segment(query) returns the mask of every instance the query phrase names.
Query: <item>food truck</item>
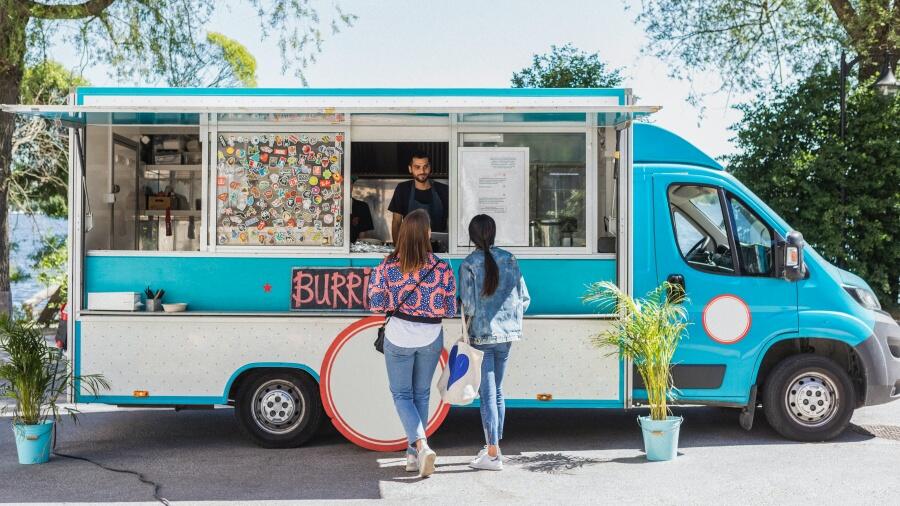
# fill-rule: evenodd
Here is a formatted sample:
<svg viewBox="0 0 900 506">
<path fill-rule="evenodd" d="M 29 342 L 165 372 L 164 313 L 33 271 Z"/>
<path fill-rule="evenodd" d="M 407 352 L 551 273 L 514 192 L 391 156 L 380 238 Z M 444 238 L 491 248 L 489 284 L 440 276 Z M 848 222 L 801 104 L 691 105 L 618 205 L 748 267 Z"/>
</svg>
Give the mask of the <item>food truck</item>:
<svg viewBox="0 0 900 506">
<path fill-rule="evenodd" d="M 758 405 L 776 431 L 796 440 L 826 440 L 842 432 L 855 408 L 895 400 L 900 394 L 900 326 L 881 308 L 865 281 L 830 264 L 802 241 L 802 236 L 714 160 L 682 138 L 644 120 L 660 107 L 637 104 L 629 89 L 193 89 L 89 87 L 76 90 L 66 106 L 3 105 L 4 112 L 41 115 L 69 128 L 69 353 L 76 375 L 103 374 L 111 388 L 95 396 L 76 388 L 74 400 L 116 405 L 178 408 L 232 405 L 243 431 L 261 447 L 293 447 L 308 441 L 327 417 L 349 441 L 372 450 L 402 449 L 406 442 L 388 390 L 384 361 L 371 345 L 383 318 L 368 311 L 364 293 L 370 270 L 392 249 L 390 200 L 398 184 L 409 179 L 410 153 L 426 152 L 434 180 L 447 184 L 446 231 L 434 230 L 435 250 L 455 268 L 473 248 L 467 237 L 467 222 L 474 214 L 488 213 L 498 222 L 498 245 L 516 254 L 533 298 L 504 384 L 508 408 L 631 408 L 646 400 L 640 379 L 629 361 L 592 346 L 590 339 L 617 318 L 581 302 L 589 283 L 609 279 L 638 297 L 665 281 L 685 287 L 690 325 L 674 359 L 673 376 L 679 402 L 739 408 L 743 427 L 750 429 Z M 451 408 L 433 391 L 427 433 L 436 431 Z M 447 345 L 459 338 L 461 322 L 445 320 Z M 356 205 L 368 207 L 371 224 L 357 231 Z"/>
</svg>

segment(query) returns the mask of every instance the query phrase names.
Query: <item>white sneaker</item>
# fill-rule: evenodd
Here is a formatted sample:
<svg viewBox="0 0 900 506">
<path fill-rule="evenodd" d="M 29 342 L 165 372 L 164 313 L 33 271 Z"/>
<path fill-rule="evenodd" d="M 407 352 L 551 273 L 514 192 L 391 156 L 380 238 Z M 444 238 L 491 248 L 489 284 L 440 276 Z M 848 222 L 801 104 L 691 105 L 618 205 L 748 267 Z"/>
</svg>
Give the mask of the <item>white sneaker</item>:
<svg viewBox="0 0 900 506">
<path fill-rule="evenodd" d="M 406 463 L 405 470 L 408 472 L 418 472 L 418 465 L 417 456 L 415 453 L 411 453 L 407 451 L 406 454 Z"/>
<path fill-rule="evenodd" d="M 486 444 L 477 454 L 475 459 L 473 459 L 472 463 L 475 460 L 480 457 L 487 454 L 488 452 L 488 447 Z M 503 451 L 498 448 L 498 456 L 502 457 L 502 452 Z"/>
<path fill-rule="evenodd" d="M 424 478 L 429 476 L 434 472 L 435 468 L 436 453 L 431 449 L 425 445 L 418 453 L 417 458 L 419 476 Z"/>
<path fill-rule="evenodd" d="M 481 455 L 470 463 L 470 467 L 483 470 L 501 471 L 503 468 L 502 458 L 498 453 L 498 457 L 491 457 L 486 453 Z"/>
</svg>

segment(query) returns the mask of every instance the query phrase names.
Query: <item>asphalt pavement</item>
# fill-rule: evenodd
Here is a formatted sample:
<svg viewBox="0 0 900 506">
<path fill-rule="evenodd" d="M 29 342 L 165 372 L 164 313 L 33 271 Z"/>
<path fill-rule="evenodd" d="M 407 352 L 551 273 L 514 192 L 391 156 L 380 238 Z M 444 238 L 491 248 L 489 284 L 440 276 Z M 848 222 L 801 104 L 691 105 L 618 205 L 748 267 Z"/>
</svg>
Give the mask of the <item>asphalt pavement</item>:
<svg viewBox="0 0 900 506">
<path fill-rule="evenodd" d="M 349 444 L 326 422 L 318 437 L 305 447 L 286 450 L 264 450 L 242 438 L 230 408 L 209 411 L 119 410 L 83 413 L 77 425 L 66 419 L 59 430 L 57 451 L 90 458 L 112 467 L 137 471 L 160 486 L 160 495 L 174 502 L 219 502 L 371 500 L 444 504 L 467 502 L 700 504 L 900 504 L 900 440 L 890 439 L 900 434 L 900 402 L 858 411 L 852 428 L 830 443 L 798 443 L 781 439 L 759 415 L 752 432 L 739 428 L 737 411 L 710 407 L 686 407 L 675 410 L 685 417 L 677 460 L 669 462 L 646 462 L 634 410 L 509 410 L 503 447 L 507 462 L 504 472 L 474 471 L 465 465 L 481 445 L 480 417 L 476 409 L 455 408 L 430 443 L 438 454 L 436 474 L 424 480 L 403 471 L 403 454 L 374 453 Z M 57 457 L 41 466 L 18 465 L 11 429 L 0 430 L 0 502 L 153 502 L 153 488 L 130 475 L 106 471 L 86 462 Z"/>
</svg>

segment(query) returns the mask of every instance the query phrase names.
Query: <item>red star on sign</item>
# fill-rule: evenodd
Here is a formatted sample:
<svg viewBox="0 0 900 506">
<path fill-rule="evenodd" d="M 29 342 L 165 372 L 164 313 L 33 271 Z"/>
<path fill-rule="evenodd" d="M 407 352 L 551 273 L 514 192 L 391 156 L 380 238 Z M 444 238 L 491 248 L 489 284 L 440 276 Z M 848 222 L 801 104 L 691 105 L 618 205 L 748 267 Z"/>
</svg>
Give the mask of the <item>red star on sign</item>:
<svg viewBox="0 0 900 506">
<path fill-rule="evenodd" d="M 266 283 L 263 287 L 264 292 L 270 292 L 272 287 L 271 286 L 269 283 Z"/>
</svg>

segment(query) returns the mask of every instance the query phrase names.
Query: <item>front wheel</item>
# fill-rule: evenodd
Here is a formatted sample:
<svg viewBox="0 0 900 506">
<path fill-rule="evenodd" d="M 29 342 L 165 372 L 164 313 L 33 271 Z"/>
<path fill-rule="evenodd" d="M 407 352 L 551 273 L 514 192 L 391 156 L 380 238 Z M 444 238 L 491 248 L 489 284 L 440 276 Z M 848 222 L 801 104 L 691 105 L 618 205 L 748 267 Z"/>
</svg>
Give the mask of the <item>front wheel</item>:
<svg viewBox="0 0 900 506">
<path fill-rule="evenodd" d="M 242 431 L 256 444 L 265 448 L 292 448 L 302 445 L 316 433 L 322 418 L 322 407 L 318 386 L 312 378 L 301 372 L 279 370 L 260 373 L 252 377 L 240 387 L 236 396 L 235 413 Z"/>
<path fill-rule="evenodd" d="M 848 425 L 856 404 L 855 393 L 850 377 L 837 363 L 825 357 L 813 355 L 795 355 L 785 359 L 776 366 L 766 380 L 763 403 L 763 408 L 767 421 L 778 433 L 787 438 L 800 441 L 819 441 L 830 440 L 842 433 Z"/>
</svg>

